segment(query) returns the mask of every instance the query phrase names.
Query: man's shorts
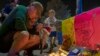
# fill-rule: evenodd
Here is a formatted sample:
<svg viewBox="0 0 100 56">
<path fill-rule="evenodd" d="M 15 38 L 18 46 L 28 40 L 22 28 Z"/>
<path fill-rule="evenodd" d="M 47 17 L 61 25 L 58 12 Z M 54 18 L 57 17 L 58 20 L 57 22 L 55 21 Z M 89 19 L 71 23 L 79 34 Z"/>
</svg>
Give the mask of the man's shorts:
<svg viewBox="0 0 100 56">
<path fill-rule="evenodd" d="M 7 53 L 11 47 L 11 46 L 13 42 L 13 37 L 16 31 L 12 31 L 8 33 L 4 36 L 0 38 L 0 52 L 3 53 Z M 38 33 L 33 33 L 36 34 Z"/>
<path fill-rule="evenodd" d="M 8 52 L 11 47 L 13 41 L 13 37 L 15 33 L 16 32 L 10 32 L 8 33 L 4 36 L 0 38 L 0 51 L 1 53 L 5 53 Z"/>
<path fill-rule="evenodd" d="M 56 37 L 57 32 L 56 31 L 52 31 L 50 34 L 50 37 Z"/>
</svg>

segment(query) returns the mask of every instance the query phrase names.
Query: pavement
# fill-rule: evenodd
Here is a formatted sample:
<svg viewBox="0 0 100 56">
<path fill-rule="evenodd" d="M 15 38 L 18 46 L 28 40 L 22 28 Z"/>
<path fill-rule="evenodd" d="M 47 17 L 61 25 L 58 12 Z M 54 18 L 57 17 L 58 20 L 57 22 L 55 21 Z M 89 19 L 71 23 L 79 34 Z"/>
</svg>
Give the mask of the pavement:
<svg viewBox="0 0 100 56">
<path fill-rule="evenodd" d="M 47 53 L 49 49 L 48 48 L 42 51 L 44 52 L 41 54 L 40 55 L 40 50 L 34 50 L 33 52 L 34 56 L 48 56 L 48 53 Z M 8 53 L 0 53 L 0 56 L 7 56 Z M 56 47 L 52 50 L 57 51 L 58 48 Z M 20 56 L 24 56 L 22 55 L 23 53 L 23 51 L 21 51 L 20 54 Z"/>
</svg>

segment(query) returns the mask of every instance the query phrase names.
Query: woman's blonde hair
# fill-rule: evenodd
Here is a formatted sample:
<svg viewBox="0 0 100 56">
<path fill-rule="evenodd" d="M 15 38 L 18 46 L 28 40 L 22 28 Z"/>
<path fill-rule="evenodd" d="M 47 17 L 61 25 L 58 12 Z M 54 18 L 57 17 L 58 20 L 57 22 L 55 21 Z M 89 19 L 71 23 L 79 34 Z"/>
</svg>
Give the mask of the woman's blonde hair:
<svg viewBox="0 0 100 56">
<path fill-rule="evenodd" d="M 36 1 L 32 2 L 31 1 L 30 5 L 35 7 L 37 9 L 39 17 L 41 17 L 41 15 L 43 11 L 43 7 L 41 3 Z"/>
</svg>

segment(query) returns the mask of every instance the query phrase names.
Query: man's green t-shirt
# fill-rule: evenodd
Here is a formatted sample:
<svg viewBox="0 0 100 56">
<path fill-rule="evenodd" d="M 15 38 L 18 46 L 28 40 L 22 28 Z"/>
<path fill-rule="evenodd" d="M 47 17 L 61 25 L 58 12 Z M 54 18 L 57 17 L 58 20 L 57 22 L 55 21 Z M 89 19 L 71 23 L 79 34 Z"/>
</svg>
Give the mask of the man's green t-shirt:
<svg viewBox="0 0 100 56">
<path fill-rule="evenodd" d="M 8 32 L 15 31 L 27 31 L 26 24 L 27 18 L 26 14 L 27 16 L 27 8 L 25 6 L 19 5 L 18 7 L 14 8 L 8 16 L 7 18 L 6 16 L 6 18 L 2 24 L 2 26 L 0 28 L 0 37 L 2 37 L 8 33 Z"/>
</svg>

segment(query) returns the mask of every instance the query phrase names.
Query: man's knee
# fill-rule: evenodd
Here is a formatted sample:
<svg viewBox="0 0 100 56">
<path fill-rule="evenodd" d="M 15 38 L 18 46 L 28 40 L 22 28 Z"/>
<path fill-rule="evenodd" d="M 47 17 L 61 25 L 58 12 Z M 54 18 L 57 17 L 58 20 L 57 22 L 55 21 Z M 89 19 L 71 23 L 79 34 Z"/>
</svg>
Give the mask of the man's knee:
<svg viewBox="0 0 100 56">
<path fill-rule="evenodd" d="M 37 35 L 32 35 L 34 36 L 30 36 L 30 41 L 28 42 L 34 42 L 32 43 L 36 42 L 40 42 L 40 37 Z"/>
<path fill-rule="evenodd" d="M 19 31 L 21 32 L 16 32 L 14 36 L 14 39 L 20 37 L 18 38 L 25 37 L 29 38 L 29 34 L 28 31 Z"/>
<path fill-rule="evenodd" d="M 29 36 L 29 32 L 27 31 L 22 31 L 21 30 L 20 35 Z"/>
</svg>

